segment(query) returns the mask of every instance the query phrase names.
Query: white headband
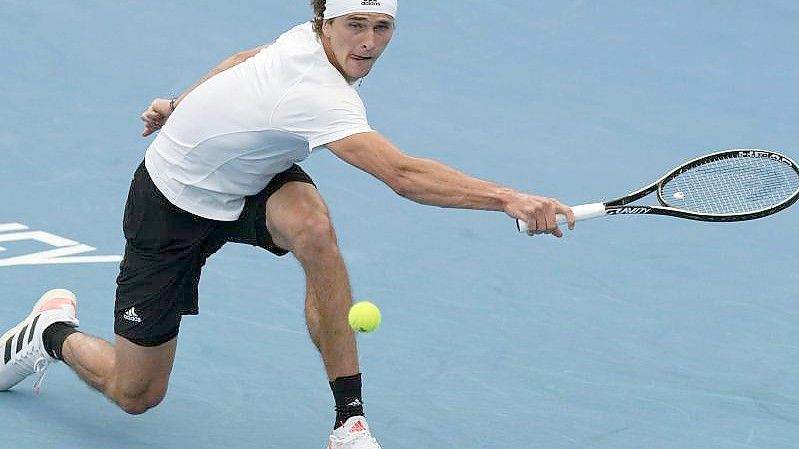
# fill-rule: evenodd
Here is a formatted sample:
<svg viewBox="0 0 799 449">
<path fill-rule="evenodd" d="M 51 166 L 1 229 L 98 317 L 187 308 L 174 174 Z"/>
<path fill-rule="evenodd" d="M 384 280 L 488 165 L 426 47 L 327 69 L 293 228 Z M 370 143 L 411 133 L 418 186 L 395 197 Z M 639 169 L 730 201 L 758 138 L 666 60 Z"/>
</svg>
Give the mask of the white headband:
<svg viewBox="0 0 799 449">
<path fill-rule="evenodd" d="M 329 19 L 349 14 L 366 12 L 383 13 L 395 18 L 398 9 L 397 0 L 326 0 L 326 7 L 324 15 L 324 19 Z"/>
</svg>

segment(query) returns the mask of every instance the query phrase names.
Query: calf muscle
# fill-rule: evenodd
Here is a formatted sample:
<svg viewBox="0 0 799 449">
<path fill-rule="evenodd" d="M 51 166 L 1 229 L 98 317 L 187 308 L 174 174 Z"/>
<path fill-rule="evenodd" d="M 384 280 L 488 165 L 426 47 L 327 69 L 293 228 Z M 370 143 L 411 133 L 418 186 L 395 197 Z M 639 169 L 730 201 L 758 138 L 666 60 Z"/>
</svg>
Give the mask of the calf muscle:
<svg viewBox="0 0 799 449">
<path fill-rule="evenodd" d="M 165 396 L 176 350 L 176 338 L 156 347 L 141 347 L 118 335 L 114 345 L 99 338 L 81 333 L 69 335 L 64 344 L 63 355 L 64 360 L 85 383 L 104 394 L 128 413 L 139 414 L 158 404 Z"/>
</svg>

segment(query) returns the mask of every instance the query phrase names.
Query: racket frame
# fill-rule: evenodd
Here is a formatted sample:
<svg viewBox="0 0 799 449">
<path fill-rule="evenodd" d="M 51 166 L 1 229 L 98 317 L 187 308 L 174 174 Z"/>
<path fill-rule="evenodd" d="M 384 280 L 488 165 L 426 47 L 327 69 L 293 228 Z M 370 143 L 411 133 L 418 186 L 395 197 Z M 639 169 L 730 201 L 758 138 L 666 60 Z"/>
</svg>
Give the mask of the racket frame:
<svg viewBox="0 0 799 449">
<path fill-rule="evenodd" d="M 712 222 L 730 222 L 750 220 L 764 217 L 780 211 L 794 204 L 799 198 L 799 189 L 783 201 L 770 207 L 745 213 L 727 214 L 719 214 L 694 212 L 669 206 L 663 195 L 662 187 L 670 180 L 677 176 L 710 160 L 725 156 L 770 158 L 790 166 L 795 171 L 799 174 L 799 167 L 795 161 L 784 155 L 773 151 L 757 149 L 734 149 L 708 154 L 689 161 L 676 168 L 649 185 L 622 197 L 602 203 L 596 203 L 574 206 L 575 218 L 580 220 L 610 215 L 641 215 L 648 214 L 669 216 L 694 220 Z M 629 204 L 656 191 L 660 206 Z M 521 232 L 527 232 L 526 222 L 516 219 L 517 229 Z M 566 222 L 564 216 L 558 214 L 557 218 L 560 225 Z M 599 204 L 604 207 L 604 213 L 598 208 Z"/>
</svg>

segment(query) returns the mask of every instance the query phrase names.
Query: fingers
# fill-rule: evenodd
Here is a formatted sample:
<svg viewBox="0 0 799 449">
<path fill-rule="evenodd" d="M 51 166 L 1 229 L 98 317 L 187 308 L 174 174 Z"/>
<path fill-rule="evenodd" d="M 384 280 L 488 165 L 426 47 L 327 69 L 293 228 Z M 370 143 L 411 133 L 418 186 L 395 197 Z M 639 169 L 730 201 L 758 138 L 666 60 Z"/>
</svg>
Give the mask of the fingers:
<svg viewBox="0 0 799 449">
<path fill-rule="evenodd" d="M 150 108 L 142 114 L 140 118 L 144 123 L 145 127 L 142 133 L 143 138 L 144 137 L 148 136 L 161 128 L 164 121 L 164 117 L 159 113 Z"/>
<path fill-rule="evenodd" d="M 140 118 L 144 123 L 145 127 L 141 135 L 145 137 L 150 135 L 161 128 L 171 113 L 171 105 L 170 100 L 156 98 L 151 104 L 145 112 L 143 112 Z"/>
<path fill-rule="evenodd" d="M 533 218 L 533 220 L 528 219 L 524 219 L 525 222 L 527 226 L 527 229 L 526 234 L 529 236 L 533 236 L 539 234 L 537 230 L 536 222 Z"/>
<path fill-rule="evenodd" d="M 556 201 L 548 198 L 542 200 L 539 208 L 537 208 L 536 214 L 536 225 L 537 223 L 536 231 L 539 233 L 553 234 L 560 233 L 557 222 L 556 214 L 557 208 Z"/>
<path fill-rule="evenodd" d="M 557 232 L 559 232 L 556 214 L 556 205 L 552 202 L 547 201 L 546 206 L 545 212 L 544 216 L 546 229 L 546 232 L 554 234 Z"/>
<path fill-rule="evenodd" d="M 550 234 L 559 238 L 563 236 L 563 232 L 559 227 L 558 220 L 558 216 L 562 215 L 564 217 L 569 229 L 572 230 L 575 225 L 575 218 L 571 208 L 554 199 L 534 197 L 536 200 L 528 210 L 527 216 L 524 220 L 528 225 L 527 235 Z"/>
<path fill-rule="evenodd" d="M 143 131 L 142 132 L 142 137 L 146 137 L 150 135 L 159 129 L 161 128 L 155 128 L 145 127 Z"/>
<path fill-rule="evenodd" d="M 558 202 L 557 210 L 557 214 L 565 216 L 568 226 L 568 230 L 573 230 L 575 226 L 576 220 L 573 212 L 571 208 L 563 204 Z"/>
<path fill-rule="evenodd" d="M 161 121 L 164 117 L 159 113 L 152 109 L 148 109 L 148 110 L 144 112 L 141 116 L 141 119 L 146 122 L 150 122 Z"/>
<path fill-rule="evenodd" d="M 148 122 L 150 123 L 145 122 L 145 126 L 143 130 L 142 135 L 144 137 L 146 137 L 159 130 L 162 126 L 160 122 Z"/>
<path fill-rule="evenodd" d="M 533 236 L 545 234 L 550 234 L 554 236 L 560 238 L 564 236 L 563 232 L 559 229 L 557 229 L 553 231 L 528 231 L 526 235 Z"/>
</svg>

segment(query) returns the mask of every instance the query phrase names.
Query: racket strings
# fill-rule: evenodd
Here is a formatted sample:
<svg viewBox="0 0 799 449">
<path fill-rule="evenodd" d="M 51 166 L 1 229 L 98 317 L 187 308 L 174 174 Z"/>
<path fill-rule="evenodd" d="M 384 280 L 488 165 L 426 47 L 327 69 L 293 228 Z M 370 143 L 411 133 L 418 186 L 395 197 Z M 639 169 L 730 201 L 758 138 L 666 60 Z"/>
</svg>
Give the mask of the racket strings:
<svg viewBox="0 0 799 449">
<path fill-rule="evenodd" d="M 799 189 L 799 173 L 790 165 L 780 161 L 766 157 L 724 155 L 688 169 L 668 180 L 661 188 L 661 198 L 668 206 L 695 212 L 709 214 L 744 214 L 772 208 L 794 197 Z"/>
</svg>

